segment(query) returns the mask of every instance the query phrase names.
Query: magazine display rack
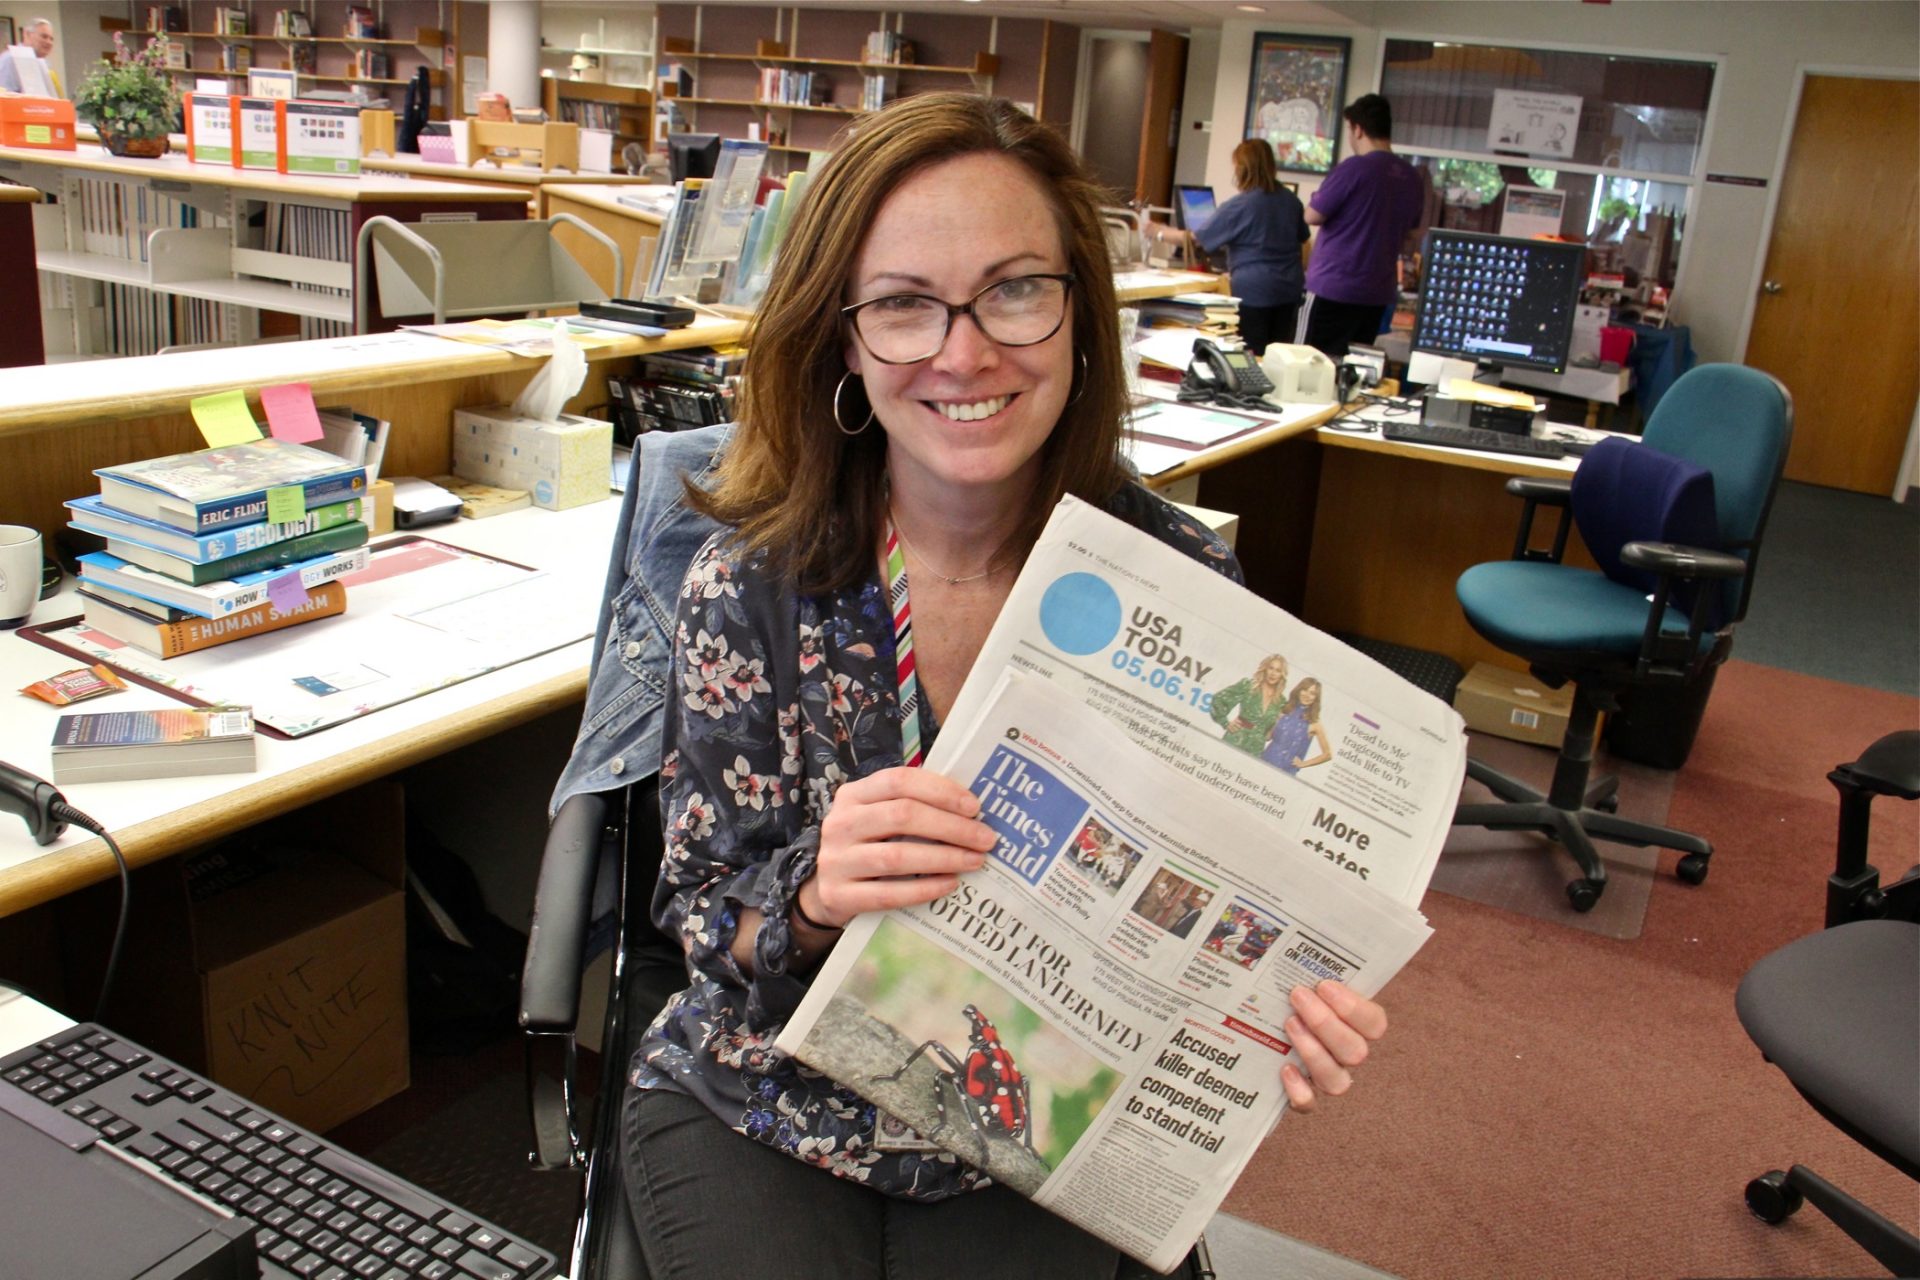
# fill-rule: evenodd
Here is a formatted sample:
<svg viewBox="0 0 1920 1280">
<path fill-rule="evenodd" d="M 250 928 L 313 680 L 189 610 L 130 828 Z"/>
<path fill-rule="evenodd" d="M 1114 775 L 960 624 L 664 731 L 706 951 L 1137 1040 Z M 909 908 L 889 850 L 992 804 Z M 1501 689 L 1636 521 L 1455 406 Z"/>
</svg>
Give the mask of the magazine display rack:
<svg viewBox="0 0 1920 1280">
<path fill-rule="evenodd" d="M 611 259 L 614 280 L 623 279 L 624 257 L 614 240 L 578 216 L 559 214 L 547 219 L 521 222 L 405 224 L 386 216 L 370 218 L 360 228 L 356 252 L 355 327 L 364 333 L 368 316 L 367 272 L 372 269 L 382 312 L 392 315 L 432 314 L 434 322 L 576 307 L 581 301 L 604 301 L 609 295 L 553 236 L 555 227 L 567 224 L 599 244 Z"/>
</svg>

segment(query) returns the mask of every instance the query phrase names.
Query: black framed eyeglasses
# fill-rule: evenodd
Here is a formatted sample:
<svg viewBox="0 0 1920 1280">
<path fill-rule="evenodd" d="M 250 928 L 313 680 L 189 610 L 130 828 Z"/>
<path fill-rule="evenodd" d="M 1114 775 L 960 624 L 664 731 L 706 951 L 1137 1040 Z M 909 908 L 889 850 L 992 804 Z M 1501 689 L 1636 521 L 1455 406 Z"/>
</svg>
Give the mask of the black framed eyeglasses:
<svg viewBox="0 0 1920 1280">
<path fill-rule="evenodd" d="M 964 304 L 956 305 L 928 295 L 910 293 L 883 295 L 841 308 L 869 354 L 884 364 L 911 364 L 930 359 L 941 351 L 957 315 L 969 315 L 983 334 L 1001 346 L 1018 347 L 1033 346 L 1053 336 L 1064 322 L 1067 298 L 1077 277 L 1070 273 L 1019 275 L 984 287 Z"/>
</svg>

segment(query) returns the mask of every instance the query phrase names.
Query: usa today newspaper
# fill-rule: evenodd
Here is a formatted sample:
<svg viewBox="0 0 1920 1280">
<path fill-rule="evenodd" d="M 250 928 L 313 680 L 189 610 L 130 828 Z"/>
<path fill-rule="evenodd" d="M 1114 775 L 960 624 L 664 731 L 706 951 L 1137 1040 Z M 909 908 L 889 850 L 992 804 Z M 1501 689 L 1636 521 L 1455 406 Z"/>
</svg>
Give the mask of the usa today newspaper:
<svg viewBox="0 0 1920 1280">
<path fill-rule="evenodd" d="M 1291 987 L 1333 976 L 1372 996 L 1412 957 L 1431 932 L 1416 909 L 1444 838 L 1465 765 L 1464 726 L 1444 703 L 1144 534 L 1070 498 L 1055 512 L 991 633 L 926 765 L 969 785 L 1000 840 L 986 866 L 930 905 L 858 918 L 828 958 L 777 1045 L 869 1097 L 883 1112 L 881 1146 L 942 1148 L 1163 1272 L 1183 1257 L 1286 1106 L 1278 1071 L 1294 1052 L 1284 1030 Z"/>
</svg>

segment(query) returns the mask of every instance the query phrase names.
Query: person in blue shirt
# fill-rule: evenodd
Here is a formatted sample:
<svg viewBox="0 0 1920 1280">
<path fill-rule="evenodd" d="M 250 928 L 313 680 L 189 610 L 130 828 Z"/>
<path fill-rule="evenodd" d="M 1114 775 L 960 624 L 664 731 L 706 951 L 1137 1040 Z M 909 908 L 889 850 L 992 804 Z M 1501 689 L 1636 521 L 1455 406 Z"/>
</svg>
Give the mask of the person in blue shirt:
<svg viewBox="0 0 1920 1280">
<path fill-rule="evenodd" d="M 1270 342 L 1292 342 L 1304 290 L 1304 272 L 1301 249 L 1309 234 L 1301 199 L 1278 183 L 1272 149 L 1263 139 L 1249 139 L 1236 146 L 1232 158 L 1238 194 L 1220 206 L 1211 220 L 1191 235 L 1208 256 L 1226 252 L 1232 293 L 1239 298 L 1239 329 L 1248 350 L 1258 357 Z"/>
</svg>

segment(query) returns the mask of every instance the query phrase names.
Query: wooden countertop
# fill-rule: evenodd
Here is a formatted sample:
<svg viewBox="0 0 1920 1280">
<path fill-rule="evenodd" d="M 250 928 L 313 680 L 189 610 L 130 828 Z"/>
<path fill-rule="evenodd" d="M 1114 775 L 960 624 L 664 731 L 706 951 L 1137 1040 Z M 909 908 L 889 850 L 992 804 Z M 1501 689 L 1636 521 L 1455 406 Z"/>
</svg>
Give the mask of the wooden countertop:
<svg viewBox="0 0 1920 1280">
<path fill-rule="evenodd" d="M 621 173 L 576 173 L 565 171 L 546 172 L 530 166 L 515 164 L 500 166 L 484 161 L 470 166 L 427 160 L 411 154 L 396 156 L 367 156 L 362 158 L 362 171 L 398 173 L 457 182 L 488 182 L 520 186 L 545 186 L 557 183 L 600 185 L 634 185 L 649 182 L 646 177 Z"/>
<path fill-rule="evenodd" d="M 344 201 L 415 202 L 433 201 L 522 202 L 527 198 L 524 190 L 509 185 L 489 187 L 473 183 L 438 182 L 380 173 L 350 177 L 326 178 L 194 163 L 178 152 L 151 159 L 115 157 L 96 144 L 80 143 L 73 152 L 0 146 L 0 174 L 22 164 L 86 170 L 105 174 L 218 185 L 279 195 Z"/>
</svg>

